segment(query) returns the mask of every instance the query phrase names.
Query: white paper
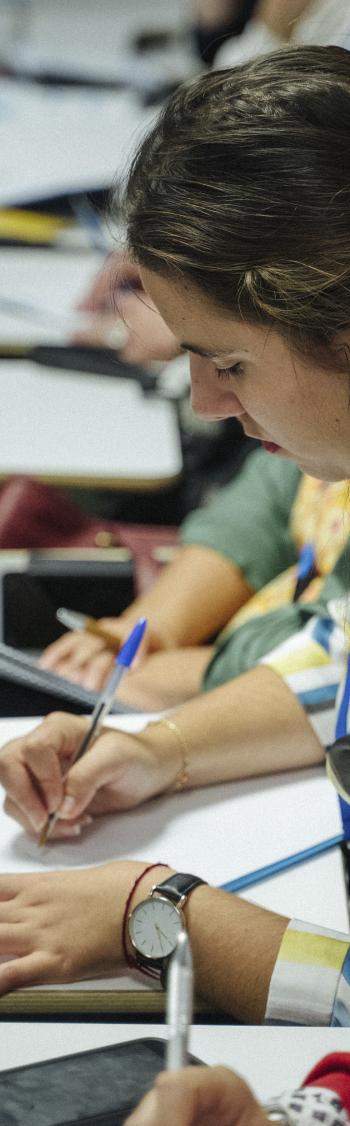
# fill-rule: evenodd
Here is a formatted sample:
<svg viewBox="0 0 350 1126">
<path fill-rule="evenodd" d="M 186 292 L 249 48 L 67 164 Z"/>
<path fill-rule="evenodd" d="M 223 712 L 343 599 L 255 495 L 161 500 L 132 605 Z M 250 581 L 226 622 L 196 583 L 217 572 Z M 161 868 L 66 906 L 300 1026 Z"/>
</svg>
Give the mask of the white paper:
<svg viewBox="0 0 350 1126">
<path fill-rule="evenodd" d="M 0 868 L 1 872 L 38 871 L 82 867 L 128 858 L 164 862 L 181 871 L 193 871 L 215 886 L 341 832 L 341 821 L 338 799 L 322 767 L 200 789 L 158 798 L 135 810 L 98 819 L 77 841 L 52 843 L 42 852 L 4 812 L 0 821 Z M 345 885 L 339 849 L 329 853 L 248 890 L 245 897 L 284 914 L 344 931 L 349 928 Z M 85 982 L 68 987 L 73 989 L 148 988 L 148 983 L 137 975 L 129 975 L 111 981 Z M 0 744 L 34 727 L 36 720 L 1 720 L 0 725 Z M 141 730 L 148 717 L 110 717 L 108 724 L 121 730 Z"/>
</svg>

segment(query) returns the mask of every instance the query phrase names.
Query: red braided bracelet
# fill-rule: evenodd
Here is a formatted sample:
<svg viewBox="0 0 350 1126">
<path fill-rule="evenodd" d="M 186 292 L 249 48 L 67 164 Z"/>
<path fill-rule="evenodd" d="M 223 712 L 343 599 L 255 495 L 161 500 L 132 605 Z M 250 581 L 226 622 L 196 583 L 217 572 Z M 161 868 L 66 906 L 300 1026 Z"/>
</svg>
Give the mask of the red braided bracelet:
<svg viewBox="0 0 350 1126">
<path fill-rule="evenodd" d="M 124 910 L 122 925 L 122 942 L 124 958 L 127 965 L 131 968 L 136 968 L 153 977 L 157 977 L 159 976 L 150 966 L 149 971 L 145 966 L 140 966 L 135 957 L 130 954 L 127 948 L 126 931 L 127 922 L 130 904 L 137 887 L 145 875 L 157 866 L 165 867 L 169 866 L 161 862 L 156 862 L 147 866 L 136 879 L 127 898 Z"/>
</svg>

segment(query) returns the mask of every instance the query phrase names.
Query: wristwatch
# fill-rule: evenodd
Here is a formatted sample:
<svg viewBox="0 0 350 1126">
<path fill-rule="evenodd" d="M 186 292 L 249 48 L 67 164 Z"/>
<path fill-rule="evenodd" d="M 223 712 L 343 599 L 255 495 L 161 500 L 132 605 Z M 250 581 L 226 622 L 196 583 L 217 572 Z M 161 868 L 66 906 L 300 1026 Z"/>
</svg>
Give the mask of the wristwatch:
<svg viewBox="0 0 350 1126">
<path fill-rule="evenodd" d="M 137 967 L 151 976 L 160 978 L 162 984 L 165 985 L 167 968 L 171 956 L 175 949 L 179 932 L 185 928 L 183 909 L 191 892 L 198 886 L 207 882 L 191 874 L 178 873 L 153 886 L 148 896 L 135 907 L 128 917 L 128 932 L 134 952 Z"/>
</svg>

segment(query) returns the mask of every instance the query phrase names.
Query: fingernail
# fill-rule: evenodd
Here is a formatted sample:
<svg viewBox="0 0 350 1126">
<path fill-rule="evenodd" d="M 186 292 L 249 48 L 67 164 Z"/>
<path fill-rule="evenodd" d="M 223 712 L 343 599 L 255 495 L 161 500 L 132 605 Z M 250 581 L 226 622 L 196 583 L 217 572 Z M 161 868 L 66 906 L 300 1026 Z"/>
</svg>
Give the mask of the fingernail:
<svg viewBox="0 0 350 1126">
<path fill-rule="evenodd" d="M 46 823 L 47 819 L 47 815 L 42 817 L 33 815 L 29 815 L 33 827 L 36 832 L 40 833 Z"/>
<path fill-rule="evenodd" d="M 66 796 L 59 811 L 59 816 L 62 818 L 69 818 L 75 811 L 77 802 L 75 798 L 71 796 Z"/>
</svg>

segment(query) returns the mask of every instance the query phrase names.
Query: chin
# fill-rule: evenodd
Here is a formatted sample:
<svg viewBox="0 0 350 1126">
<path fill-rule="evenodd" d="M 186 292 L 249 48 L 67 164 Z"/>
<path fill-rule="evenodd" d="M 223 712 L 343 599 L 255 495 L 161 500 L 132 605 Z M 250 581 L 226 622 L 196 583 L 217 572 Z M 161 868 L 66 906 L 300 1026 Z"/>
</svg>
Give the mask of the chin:
<svg viewBox="0 0 350 1126">
<path fill-rule="evenodd" d="M 324 462 L 320 465 L 316 463 L 309 463 L 296 457 L 295 460 L 302 471 L 309 476 L 322 481 L 329 482 L 333 482 L 345 480 L 350 476 L 350 464 L 347 471 L 344 469 L 343 471 L 337 466 Z"/>
</svg>

